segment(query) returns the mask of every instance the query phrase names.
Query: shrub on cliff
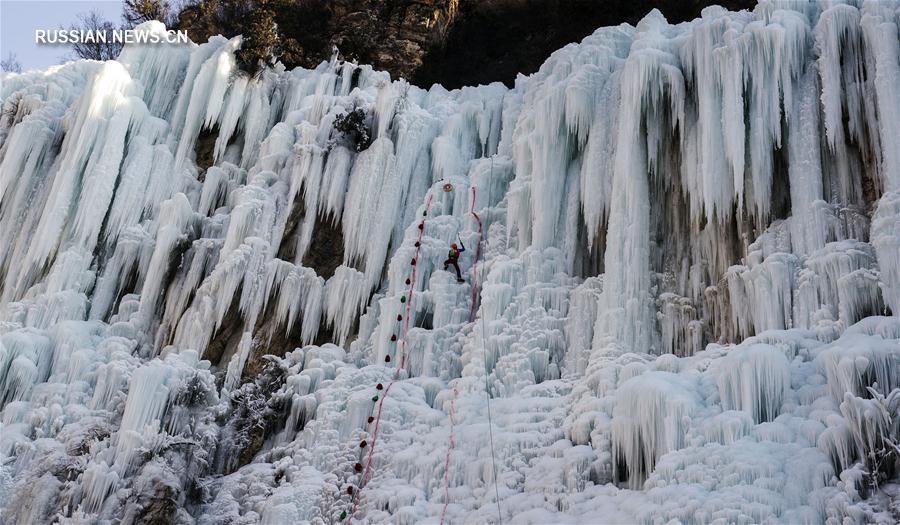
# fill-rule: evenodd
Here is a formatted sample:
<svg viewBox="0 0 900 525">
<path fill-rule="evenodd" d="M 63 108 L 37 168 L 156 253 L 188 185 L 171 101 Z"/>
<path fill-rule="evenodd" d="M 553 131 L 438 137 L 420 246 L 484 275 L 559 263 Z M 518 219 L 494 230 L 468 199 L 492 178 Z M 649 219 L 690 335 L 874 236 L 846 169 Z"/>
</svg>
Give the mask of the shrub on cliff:
<svg viewBox="0 0 900 525">
<path fill-rule="evenodd" d="M 244 31 L 242 47 L 236 54 L 239 66 L 245 71 L 255 74 L 260 66 L 271 62 L 278 56 L 281 45 L 281 40 L 277 27 L 274 14 L 271 10 L 263 8 L 253 10 L 250 14 L 248 22 Z"/>
<path fill-rule="evenodd" d="M 212 36 L 220 34 L 229 38 L 241 34 L 244 38 L 242 49 L 238 54 L 239 67 L 253 75 L 258 71 L 260 60 L 265 64 L 277 59 L 289 69 L 298 66 L 313 67 L 328 56 L 323 55 L 321 50 L 329 48 L 328 22 L 331 15 L 326 1 L 321 0 L 196 0 L 182 7 L 176 17 L 175 27 L 188 33 L 193 42 L 205 42 Z"/>
<path fill-rule="evenodd" d="M 333 126 L 335 130 L 341 133 L 347 144 L 358 152 L 367 149 L 371 143 L 372 137 L 366 122 L 367 118 L 365 111 L 359 107 L 353 110 L 339 115 L 335 118 Z"/>
</svg>

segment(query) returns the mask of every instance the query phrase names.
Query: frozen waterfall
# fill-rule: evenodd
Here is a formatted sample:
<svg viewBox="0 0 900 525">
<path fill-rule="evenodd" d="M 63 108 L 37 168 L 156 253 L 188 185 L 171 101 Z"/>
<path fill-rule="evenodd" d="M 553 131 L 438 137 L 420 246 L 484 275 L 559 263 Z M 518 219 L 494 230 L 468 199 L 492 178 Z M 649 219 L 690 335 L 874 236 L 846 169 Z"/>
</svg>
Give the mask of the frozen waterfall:
<svg viewBox="0 0 900 525">
<path fill-rule="evenodd" d="M 204 44 L 127 45 L 116 62 L 80 61 L 0 79 L 0 523 L 495 523 L 868 523 L 900 520 L 900 371 L 900 4 L 891 0 L 768 0 L 748 13 L 708 7 L 699 19 L 672 26 L 655 10 L 637 24 L 605 28 L 550 55 L 538 72 L 505 85 L 422 89 L 367 66 L 333 60 L 311 70 L 270 67 L 251 79 L 235 66 L 241 38 L 214 37 Z M 443 265 L 452 242 L 462 242 L 463 284 Z M 358 135 L 338 129 L 352 111 L 365 115 Z M 165 31 L 152 21 L 138 31 Z"/>
</svg>

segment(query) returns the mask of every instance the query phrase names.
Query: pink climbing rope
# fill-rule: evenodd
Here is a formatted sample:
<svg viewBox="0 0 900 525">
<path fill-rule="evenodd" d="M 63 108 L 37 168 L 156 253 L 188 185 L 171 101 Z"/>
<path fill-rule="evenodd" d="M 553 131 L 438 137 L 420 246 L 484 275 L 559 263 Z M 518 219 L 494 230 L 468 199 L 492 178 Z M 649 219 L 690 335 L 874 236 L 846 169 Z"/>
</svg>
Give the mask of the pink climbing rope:
<svg viewBox="0 0 900 525">
<path fill-rule="evenodd" d="M 449 417 L 450 423 L 449 440 L 447 453 L 445 458 L 444 489 L 444 493 L 445 503 L 441 513 L 440 524 L 443 525 L 445 519 L 445 515 L 450 501 L 449 494 L 449 469 L 451 453 L 455 446 L 455 408 L 458 391 L 456 386 L 454 386 Z"/>
<path fill-rule="evenodd" d="M 482 222 L 478 214 L 474 211 L 476 196 L 476 187 L 472 185 L 471 190 L 470 208 L 469 213 L 477 220 L 479 238 L 476 249 L 476 255 L 473 263 L 472 276 L 472 292 L 469 322 L 474 321 L 476 310 L 477 312 L 477 300 L 479 296 L 479 287 L 476 279 L 477 273 L 475 270 L 482 254 L 483 228 Z"/>
<path fill-rule="evenodd" d="M 406 295 L 406 303 L 405 314 L 402 320 L 402 328 L 398 342 L 398 352 L 400 360 L 392 379 L 385 388 L 383 394 L 378 401 L 378 407 L 375 418 L 371 445 L 370 443 L 363 475 L 356 490 L 353 491 L 353 507 L 347 519 L 349 524 L 358 508 L 361 492 L 369 480 L 372 474 L 375 449 L 379 433 L 381 417 L 384 403 L 393 385 L 399 378 L 401 371 L 405 368 L 406 358 L 406 338 L 409 327 L 409 321 L 413 297 L 415 290 L 419 255 L 421 250 L 421 244 L 424 234 L 425 219 L 423 218 L 418 226 L 419 231 L 415 245 L 415 252 L 411 263 L 412 269 L 411 274 L 407 281 L 409 285 L 409 289 Z M 426 199 L 423 217 L 428 217 L 433 196 L 430 190 Z"/>
<path fill-rule="evenodd" d="M 470 323 L 474 322 L 475 315 L 477 308 L 478 289 L 476 268 L 482 254 L 483 228 L 482 222 L 478 214 L 474 211 L 476 196 L 476 186 L 471 186 L 470 208 L 469 213 L 475 218 L 478 224 L 478 229 L 479 237 L 476 249 L 476 253 L 472 271 L 472 294 L 469 321 Z M 450 459 L 452 451 L 455 447 L 455 410 L 456 400 L 458 396 L 458 389 L 454 385 L 449 417 L 449 437 L 447 453 L 445 459 L 444 488 L 445 503 L 442 510 L 440 522 L 443 525 L 447 508 L 449 504 L 449 469 Z"/>
</svg>

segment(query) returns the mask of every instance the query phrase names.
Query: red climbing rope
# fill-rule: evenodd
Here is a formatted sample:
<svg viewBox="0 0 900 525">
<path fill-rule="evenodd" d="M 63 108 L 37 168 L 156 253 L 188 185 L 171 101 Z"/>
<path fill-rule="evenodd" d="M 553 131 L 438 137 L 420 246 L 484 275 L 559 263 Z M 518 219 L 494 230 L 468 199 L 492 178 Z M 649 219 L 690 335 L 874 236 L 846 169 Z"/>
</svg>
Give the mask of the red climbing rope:
<svg viewBox="0 0 900 525">
<path fill-rule="evenodd" d="M 411 263 L 412 267 L 411 276 L 407 279 L 409 286 L 409 290 L 407 294 L 406 309 L 403 321 L 403 326 L 402 335 L 400 339 L 401 343 L 398 347 L 401 359 L 398 371 L 404 368 L 406 359 L 405 344 L 406 337 L 409 327 L 410 315 L 413 297 L 416 285 L 417 264 L 421 247 L 421 242 L 424 235 L 424 227 L 425 221 L 424 217 L 419 225 L 419 231 L 418 238 L 415 244 L 415 253 Z M 423 217 L 427 216 L 432 200 L 432 194 L 430 190 L 426 200 Z"/>
<path fill-rule="evenodd" d="M 417 226 L 419 231 L 415 245 L 415 252 L 410 264 L 412 268 L 410 276 L 404 284 L 410 285 L 406 295 L 401 297 L 401 301 L 406 303 L 405 315 L 397 317 L 401 324 L 400 336 L 392 335 L 391 340 L 398 340 L 397 352 L 399 356 L 399 364 L 395 371 L 393 379 L 387 385 L 382 396 L 373 398 L 379 403 L 374 419 L 369 417 L 369 423 L 374 425 L 372 433 L 372 441 L 370 445 L 365 441 L 360 442 L 360 448 L 369 447 L 363 474 L 355 491 L 351 485 L 347 489 L 353 491 L 353 506 L 348 519 L 348 523 L 355 514 L 358 508 L 361 492 L 371 477 L 375 450 L 380 428 L 380 422 L 384 404 L 394 383 L 398 380 L 401 372 L 405 368 L 406 360 L 406 339 L 409 326 L 412 302 L 416 286 L 416 277 L 421 244 L 424 234 L 425 218 L 429 212 L 433 196 L 430 190 L 426 199 L 422 220 Z M 390 363 L 390 354 L 384 357 L 386 363 Z"/>
<path fill-rule="evenodd" d="M 365 472 L 358 488 L 362 489 L 367 482 L 371 474 L 373 460 L 375 447 L 380 426 L 380 421 L 384 400 L 388 395 L 395 381 L 391 381 L 386 388 L 378 406 L 377 414 L 373 431 L 372 443 L 367 458 L 365 468 Z M 354 514 L 356 509 L 354 506 Z"/>
<path fill-rule="evenodd" d="M 406 349 L 406 340 L 410 324 L 411 309 L 416 286 L 416 279 L 421 243 L 424 235 L 425 219 L 429 212 L 433 196 L 430 190 L 426 199 L 422 220 L 418 225 L 419 232 L 415 245 L 415 252 L 410 264 L 412 268 L 410 276 L 405 283 L 410 286 L 406 295 L 401 297 L 401 302 L 405 302 L 405 313 L 397 318 L 401 322 L 399 338 L 395 333 L 390 339 L 397 342 L 397 351 L 399 362 L 393 378 L 386 387 L 382 396 L 373 398 L 378 402 L 377 414 L 369 419 L 369 423 L 374 424 L 371 445 L 362 440 L 359 447 L 368 449 L 362 476 L 356 490 L 351 486 L 347 488 L 353 493 L 353 506 L 348 521 L 354 516 L 358 508 L 361 492 L 368 482 L 372 474 L 375 450 L 380 428 L 380 424 L 384 403 L 393 385 L 399 378 L 401 371 L 405 368 L 407 356 Z M 477 220 L 479 237 L 472 272 L 472 295 L 469 322 L 474 320 L 478 305 L 477 301 L 479 294 L 476 269 L 482 254 L 483 226 L 481 219 L 474 210 L 477 192 L 474 185 L 471 190 L 469 213 Z M 455 446 L 455 408 L 458 391 L 455 385 L 451 401 L 450 416 L 450 433 L 448 449 L 445 461 L 444 488 L 445 502 L 441 515 L 441 523 L 443 523 L 449 500 L 449 468 L 451 452 Z M 386 355 L 385 362 L 390 362 L 390 356 Z M 357 463 L 357 472 L 363 466 Z"/>
</svg>

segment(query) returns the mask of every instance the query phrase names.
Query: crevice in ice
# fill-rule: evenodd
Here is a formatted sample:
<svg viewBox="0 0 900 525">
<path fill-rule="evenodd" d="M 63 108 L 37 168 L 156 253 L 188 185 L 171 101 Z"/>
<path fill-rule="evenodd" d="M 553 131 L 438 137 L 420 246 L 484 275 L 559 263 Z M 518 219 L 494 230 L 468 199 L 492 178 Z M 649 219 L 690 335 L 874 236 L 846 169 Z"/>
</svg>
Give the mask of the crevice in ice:
<svg viewBox="0 0 900 525">
<path fill-rule="evenodd" d="M 204 352 L 203 357 L 208 360 L 215 366 L 222 368 L 230 357 L 235 351 L 240 340 L 243 329 L 239 307 L 239 295 L 235 295 L 225 313 L 219 328 L 213 332 Z"/>
<path fill-rule="evenodd" d="M 198 171 L 198 180 L 203 182 L 207 171 L 214 163 L 214 150 L 216 147 L 216 143 L 220 133 L 218 127 L 202 130 L 198 136 L 194 146 L 194 163 Z"/>
<path fill-rule="evenodd" d="M 215 472 L 227 474 L 250 462 L 262 448 L 268 435 L 275 430 L 284 426 L 285 420 L 284 400 L 273 394 L 281 388 L 285 381 L 286 371 L 281 363 L 272 359 L 263 360 L 258 374 L 252 376 L 254 380 L 244 384 L 230 396 L 231 411 L 222 431 L 222 445 L 217 449 L 213 466 Z"/>
<path fill-rule="evenodd" d="M 333 276 L 337 268 L 341 265 L 344 258 L 342 229 L 340 224 L 329 220 L 318 217 L 313 227 L 313 233 L 308 249 L 303 258 L 303 266 L 313 269 L 318 275 L 327 280 Z"/>
</svg>

